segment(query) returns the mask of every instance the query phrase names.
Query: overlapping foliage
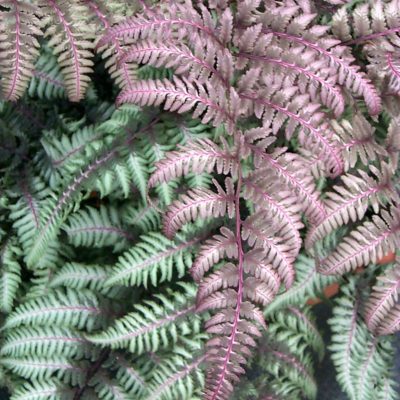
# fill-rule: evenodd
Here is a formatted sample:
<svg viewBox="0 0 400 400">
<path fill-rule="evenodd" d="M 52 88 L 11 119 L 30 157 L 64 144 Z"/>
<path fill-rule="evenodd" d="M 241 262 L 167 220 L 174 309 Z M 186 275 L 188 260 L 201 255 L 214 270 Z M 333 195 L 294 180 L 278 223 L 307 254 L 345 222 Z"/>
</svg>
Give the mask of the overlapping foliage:
<svg viewBox="0 0 400 400">
<path fill-rule="evenodd" d="M 400 150 L 398 57 L 400 5 L 397 0 L 348 2 L 342 1 L 283 0 L 132 2 L 113 0 L 33 1 L 9 0 L 0 6 L 0 69 L 2 93 L 0 143 L 0 227 L 1 249 L 0 308 L 2 314 L 1 379 L 14 399 L 221 399 L 236 398 L 283 399 L 318 398 L 314 369 L 326 350 L 306 299 L 322 296 L 326 286 L 338 281 L 343 286 L 333 308 L 331 353 L 340 384 L 351 399 L 397 398 L 390 371 L 392 334 L 400 330 L 399 258 L 386 267 L 377 266 L 384 255 L 396 252 L 400 242 L 400 216 L 398 154 Z"/>
</svg>

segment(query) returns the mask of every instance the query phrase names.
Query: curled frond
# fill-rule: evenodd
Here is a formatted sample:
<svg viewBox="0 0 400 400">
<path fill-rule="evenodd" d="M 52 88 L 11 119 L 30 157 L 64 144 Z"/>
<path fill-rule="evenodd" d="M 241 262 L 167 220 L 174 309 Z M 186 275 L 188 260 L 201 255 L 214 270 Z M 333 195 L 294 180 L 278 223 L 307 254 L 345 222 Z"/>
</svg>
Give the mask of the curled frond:
<svg viewBox="0 0 400 400">
<path fill-rule="evenodd" d="M 195 281 L 199 282 L 207 271 L 215 264 L 217 264 L 225 255 L 229 258 L 237 258 L 237 245 L 234 233 L 229 229 L 225 227 L 221 227 L 220 232 L 222 234 L 217 234 L 203 244 L 200 248 L 197 256 L 194 261 L 190 271 Z"/>
<path fill-rule="evenodd" d="M 204 219 L 212 217 L 216 218 L 227 215 L 232 219 L 235 211 L 234 198 L 234 188 L 231 178 L 226 178 L 225 183 L 226 187 L 226 191 L 214 180 L 213 182 L 217 189 L 217 193 L 207 189 L 201 188 L 191 190 L 173 203 L 169 207 L 163 221 L 164 231 L 167 237 L 171 238 L 182 226 L 199 218 Z"/>
<path fill-rule="evenodd" d="M 155 165 L 155 171 L 150 178 L 148 184 L 151 187 L 178 177 L 187 175 L 191 172 L 198 174 L 205 172 L 211 173 L 215 168 L 217 173 L 226 175 L 230 173 L 234 176 L 237 172 L 237 159 L 233 153 L 229 149 L 226 142 L 223 142 L 223 147 L 222 149 L 212 141 L 208 139 L 198 139 L 200 140 L 190 142 L 176 151 L 166 153 L 165 157 Z"/>
</svg>

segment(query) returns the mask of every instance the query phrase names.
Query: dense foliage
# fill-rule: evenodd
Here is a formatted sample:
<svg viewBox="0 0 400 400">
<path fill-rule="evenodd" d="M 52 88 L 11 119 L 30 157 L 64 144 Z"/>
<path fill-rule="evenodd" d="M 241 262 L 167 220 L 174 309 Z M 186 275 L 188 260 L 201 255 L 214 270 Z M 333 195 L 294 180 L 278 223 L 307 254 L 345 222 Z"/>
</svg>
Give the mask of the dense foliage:
<svg viewBox="0 0 400 400">
<path fill-rule="evenodd" d="M 0 104 L 0 308 L 1 314 L 0 381 L 12 400 L 89 399 L 210 399 L 316 399 L 318 390 L 313 371 L 324 357 L 332 357 L 338 382 L 351 400 L 393 400 L 399 397 L 392 372 L 394 334 L 400 330 L 400 251 L 400 191 L 398 159 L 400 148 L 400 0 L 280 0 L 209 1 L 57 0 L 2 0 L 0 7 L 0 84 L 3 99 Z M 332 303 L 331 343 L 324 342 L 308 299 L 323 298 L 333 284 L 341 287 Z"/>
</svg>

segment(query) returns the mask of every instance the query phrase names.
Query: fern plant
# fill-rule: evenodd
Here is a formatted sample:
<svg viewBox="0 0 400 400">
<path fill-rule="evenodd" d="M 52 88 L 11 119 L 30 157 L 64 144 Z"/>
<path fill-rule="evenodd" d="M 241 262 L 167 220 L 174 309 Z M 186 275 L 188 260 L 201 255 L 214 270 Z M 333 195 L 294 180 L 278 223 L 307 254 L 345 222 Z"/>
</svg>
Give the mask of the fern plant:
<svg viewBox="0 0 400 400">
<path fill-rule="evenodd" d="M 351 400 L 394 399 L 398 396 L 392 374 L 394 333 L 400 331 L 399 293 L 400 289 L 399 254 L 390 265 L 380 266 L 382 257 L 399 249 L 400 238 L 398 81 L 397 62 L 399 3 L 395 1 L 345 1 L 283 0 L 133 2 L 116 0 L 33 1 L 9 0 L 0 6 L 0 72 L 2 93 L 0 143 L 0 238 L 1 242 L 0 309 L 1 313 L 0 380 L 12 399 L 312 399 L 319 398 L 315 369 L 324 357 L 331 355 L 340 385 Z M 323 338 L 308 299 L 324 297 L 325 287 L 336 283 L 341 285 L 329 322 L 332 337 L 330 346 Z"/>
</svg>

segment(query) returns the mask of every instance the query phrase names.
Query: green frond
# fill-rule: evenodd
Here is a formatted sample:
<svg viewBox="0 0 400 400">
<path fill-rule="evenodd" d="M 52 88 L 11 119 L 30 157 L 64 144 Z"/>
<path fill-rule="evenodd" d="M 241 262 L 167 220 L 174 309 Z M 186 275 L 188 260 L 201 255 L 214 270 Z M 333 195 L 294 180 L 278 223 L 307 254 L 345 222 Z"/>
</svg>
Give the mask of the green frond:
<svg viewBox="0 0 400 400">
<path fill-rule="evenodd" d="M 12 394 L 10 400 L 72 400 L 75 391 L 67 385 L 62 384 L 59 380 L 53 379 L 40 380 L 36 380 L 31 383 L 27 382 L 17 388 Z"/>
<path fill-rule="evenodd" d="M 42 46 L 41 54 L 36 63 L 32 78 L 28 88 L 28 93 L 30 97 L 37 97 L 41 99 L 53 100 L 58 99 L 66 99 L 66 95 L 64 79 L 57 61 L 57 57 L 51 53 L 47 46 Z"/>
<path fill-rule="evenodd" d="M 13 357 L 18 358 L 27 356 L 38 357 L 45 357 L 50 354 L 55 357 L 62 356 L 69 358 L 79 359 L 85 356 L 90 356 L 91 344 L 85 340 L 80 332 L 67 328 L 48 326 L 50 327 L 43 326 L 41 327 L 20 327 L 8 330 L 3 343 L 0 349 L 0 353 L 2 357 Z"/>
<path fill-rule="evenodd" d="M 1 269 L 0 276 L 0 310 L 5 313 L 10 313 L 12 310 L 17 295 L 18 289 L 21 283 L 21 267 L 18 259 L 21 254 L 21 250 L 10 240 L 0 250 L 0 265 Z"/>
<path fill-rule="evenodd" d="M 99 400 L 116 400 L 114 399 L 123 400 L 128 400 L 132 399 L 131 394 L 126 391 L 116 380 L 109 377 L 104 371 L 100 371 L 102 372 L 96 374 L 94 378 L 90 382 L 90 386 L 92 386 Z"/>
<path fill-rule="evenodd" d="M 119 210 L 114 207 L 101 205 L 99 209 L 91 207 L 82 208 L 78 212 L 71 214 L 61 228 L 66 232 L 69 242 L 76 247 L 82 246 L 85 247 L 100 248 L 110 246 L 117 252 L 127 247 L 127 245 L 132 238 L 131 233 L 127 230 L 123 228 Z"/>
<path fill-rule="evenodd" d="M 165 360 L 158 365 L 153 375 L 151 383 L 151 393 L 145 398 L 148 400 L 158 399 L 167 400 L 176 400 L 174 399 L 190 400 L 201 396 L 201 391 L 204 384 L 204 375 L 199 365 L 204 361 L 205 356 L 200 356 L 196 358 L 188 358 L 177 354 Z"/>
<path fill-rule="evenodd" d="M 73 176 L 86 167 L 87 163 L 100 153 L 105 148 L 104 135 L 99 132 L 96 125 L 81 125 L 82 121 L 75 121 L 80 125 L 76 126 L 69 124 L 67 125 L 65 131 L 61 134 L 53 129 L 44 132 L 41 142 L 50 164 L 50 175 L 46 178 L 49 180 L 50 186 L 54 189 L 61 187 L 69 177 Z"/>
<path fill-rule="evenodd" d="M 50 287 L 53 288 L 62 287 L 62 286 L 77 290 L 87 288 L 94 292 L 99 292 L 106 295 L 113 288 L 105 287 L 104 283 L 108 275 L 107 266 L 91 265 L 74 262 L 71 262 L 64 265 L 55 275 L 50 282 Z"/>
<path fill-rule="evenodd" d="M 360 292 L 356 285 L 357 279 L 353 277 L 342 289 L 342 294 L 336 301 L 332 318 L 328 321 L 332 330 L 332 344 L 330 348 L 337 373 L 337 380 L 351 400 L 375 400 L 377 392 L 384 381 L 391 388 L 391 368 L 393 364 L 393 350 L 390 337 L 374 337 L 369 331 L 360 314 Z M 390 396 L 394 389 L 387 389 L 386 393 Z M 395 400 L 398 396 L 386 398 Z"/>
<path fill-rule="evenodd" d="M 124 212 L 125 217 L 125 221 L 127 225 L 132 225 L 136 229 L 144 233 L 148 233 L 152 231 L 156 231 L 160 229 L 161 225 L 161 220 L 160 213 L 157 209 L 157 203 L 151 202 L 153 203 L 147 204 L 142 202 L 138 202 L 137 204 L 127 206 Z"/>
<path fill-rule="evenodd" d="M 103 346 L 109 346 L 113 349 L 123 348 L 127 348 L 130 352 L 140 354 L 146 351 L 154 352 L 161 348 L 166 348 L 172 344 L 177 342 L 180 337 L 191 334 L 199 331 L 200 325 L 200 318 L 193 313 L 195 309 L 194 305 L 195 287 L 191 285 L 180 283 L 181 291 L 174 291 L 168 288 L 166 295 L 160 294 L 154 295 L 152 300 L 146 300 L 141 303 L 134 305 L 134 311 L 128 314 L 122 318 L 114 321 L 113 325 L 104 331 L 87 336 L 88 340 L 95 344 Z"/>
<path fill-rule="evenodd" d="M 89 331 L 98 327 L 101 323 L 103 313 L 99 303 L 98 297 L 92 292 L 88 290 L 55 289 L 48 292 L 46 296 L 32 298 L 24 302 L 15 309 L 7 318 L 3 326 L 3 330 L 13 329 L 21 325 L 40 326 L 56 325 L 66 327 L 72 327 L 80 329 L 85 328 Z"/>
<path fill-rule="evenodd" d="M 149 386 L 148 388 L 147 376 L 157 367 L 146 353 L 138 358 L 130 361 L 127 357 L 120 355 L 116 357 L 112 357 L 111 361 L 112 363 L 111 367 L 115 372 L 115 379 L 133 398 L 143 398 L 148 394 Z"/>
<path fill-rule="evenodd" d="M 30 357 L 16 358 L 3 358 L 0 360 L 0 364 L 22 378 L 34 380 L 41 380 L 48 379 L 56 374 L 57 378 L 61 379 L 74 385 L 83 383 L 85 377 L 84 374 L 85 364 L 81 362 L 71 362 L 68 358 L 59 356 L 57 357 Z"/>
<path fill-rule="evenodd" d="M 297 354 L 305 355 L 308 350 L 314 351 L 318 356 L 320 361 L 324 356 L 325 345 L 322 338 L 315 324 L 314 316 L 312 315 L 311 308 L 307 306 L 300 308 L 290 306 L 286 309 L 281 310 L 269 315 L 269 320 L 268 335 L 274 339 L 285 344 L 289 349 Z"/>
<path fill-rule="evenodd" d="M 155 286 L 160 282 L 171 281 L 174 273 L 180 278 L 185 275 L 192 263 L 192 248 L 198 242 L 196 239 L 180 242 L 171 241 L 159 232 L 150 232 L 140 237 L 141 241 L 127 251 L 120 257 L 107 282 L 108 285 L 122 284 L 128 286 L 137 286 L 142 285 L 147 288 L 150 283 Z"/>
</svg>

